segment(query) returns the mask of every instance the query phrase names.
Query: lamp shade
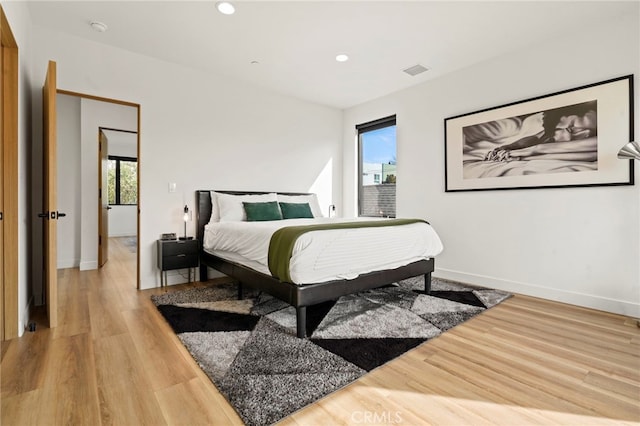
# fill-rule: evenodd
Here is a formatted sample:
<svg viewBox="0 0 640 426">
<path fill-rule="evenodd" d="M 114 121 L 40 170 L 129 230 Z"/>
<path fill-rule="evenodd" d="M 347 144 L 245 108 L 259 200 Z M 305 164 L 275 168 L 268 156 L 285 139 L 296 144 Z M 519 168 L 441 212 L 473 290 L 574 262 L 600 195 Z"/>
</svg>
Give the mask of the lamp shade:
<svg viewBox="0 0 640 426">
<path fill-rule="evenodd" d="M 633 159 L 640 160 L 640 144 L 635 141 L 631 141 L 621 148 L 617 156 L 620 159 Z"/>
</svg>

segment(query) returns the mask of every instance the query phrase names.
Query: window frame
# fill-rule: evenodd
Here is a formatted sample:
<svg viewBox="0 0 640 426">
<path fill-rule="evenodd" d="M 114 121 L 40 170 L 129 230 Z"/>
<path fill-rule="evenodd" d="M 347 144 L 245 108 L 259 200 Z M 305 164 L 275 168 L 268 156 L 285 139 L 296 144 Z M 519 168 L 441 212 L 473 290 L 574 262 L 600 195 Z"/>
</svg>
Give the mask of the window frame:
<svg viewBox="0 0 640 426">
<path fill-rule="evenodd" d="M 138 194 L 136 194 L 136 203 L 129 204 L 120 202 L 121 195 L 121 191 L 120 174 L 121 166 L 120 162 L 123 161 L 129 162 L 138 163 L 138 159 L 134 157 L 130 157 L 115 155 L 107 155 L 108 160 L 116 160 L 115 177 L 115 203 L 108 203 L 109 206 L 137 206 L 137 202 Z M 107 195 L 108 193 L 108 187 L 107 189 Z"/>
<path fill-rule="evenodd" d="M 357 195 L 358 203 L 357 209 L 358 217 L 380 217 L 378 216 L 366 216 L 362 214 L 363 202 L 363 157 L 362 134 L 373 131 L 392 126 L 397 126 L 396 114 L 368 122 L 356 125 L 358 150 L 357 159 L 358 163 L 357 167 L 358 181 Z M 396 140 L 396 154 L 397 152 L 397 138 Z"/>
</svg>

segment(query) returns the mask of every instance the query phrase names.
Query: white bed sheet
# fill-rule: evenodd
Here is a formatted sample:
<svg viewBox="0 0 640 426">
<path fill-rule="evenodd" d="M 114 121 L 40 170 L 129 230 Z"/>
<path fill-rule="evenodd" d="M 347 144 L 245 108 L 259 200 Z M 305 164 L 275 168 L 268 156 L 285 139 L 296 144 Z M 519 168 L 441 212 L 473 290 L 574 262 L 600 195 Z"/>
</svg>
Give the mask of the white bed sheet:
<svg viewBox="0 0 640 426">
<path fill-rule="evenodd" d="M 299 284 L 317 283 L 338 279 L 352 279 L 364 273 L 380 270 L 397 268 L 413 262 L 434 257 L 443 250 L 442 242 L 433 228 L 425 223 L 416 223 L 407 225 L 369 228 L 360 228 L 314 231 L 301 235 L 295 243 L 290 265 L 290 275 L 294 283 Z M 317 218 L 313 219 L 295 219 L 259 222 L 230 222 L 210 223 L 205 226 L 203 246 L 206 251 L 224 259 L 240 263 L 262 273 L 271 275 L 268 266 L 268 248 L 271 237 L 276 230 L 286 226 L 294 226 L 306 224 L 367 220 L 372 218 L 341 219 Z"/>
</svg>

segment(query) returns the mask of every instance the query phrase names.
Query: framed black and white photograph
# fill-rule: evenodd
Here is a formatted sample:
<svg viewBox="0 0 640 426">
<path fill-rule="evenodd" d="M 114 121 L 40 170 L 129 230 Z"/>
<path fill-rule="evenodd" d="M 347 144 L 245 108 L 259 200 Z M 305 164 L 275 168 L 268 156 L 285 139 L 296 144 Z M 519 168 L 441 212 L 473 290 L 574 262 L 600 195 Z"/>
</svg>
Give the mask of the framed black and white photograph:
<svg viewBox="0 0 640 426">
<path fill-rule="evenodd" d="M 618 150 L 633 138 L 633 75 L 614 79 L 445 119 L 445 190 L 449 192 L 458 191 L 606 185 L 633 185 L 633 162 L 616 159 Z"/>
</svg>

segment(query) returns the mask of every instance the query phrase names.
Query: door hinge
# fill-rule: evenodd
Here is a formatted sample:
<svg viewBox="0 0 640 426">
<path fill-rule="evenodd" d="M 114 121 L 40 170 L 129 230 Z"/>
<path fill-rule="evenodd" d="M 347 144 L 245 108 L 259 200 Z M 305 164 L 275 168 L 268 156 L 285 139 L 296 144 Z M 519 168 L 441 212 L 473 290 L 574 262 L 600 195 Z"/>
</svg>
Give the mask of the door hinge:
<svg viewBox="0 0 640 426">
<path fill-rule="evenodd" d="M 102 238 L 100 234 L 99 239 L 99 245 L 103 244 L 102 243 Z"/>
</svg>

